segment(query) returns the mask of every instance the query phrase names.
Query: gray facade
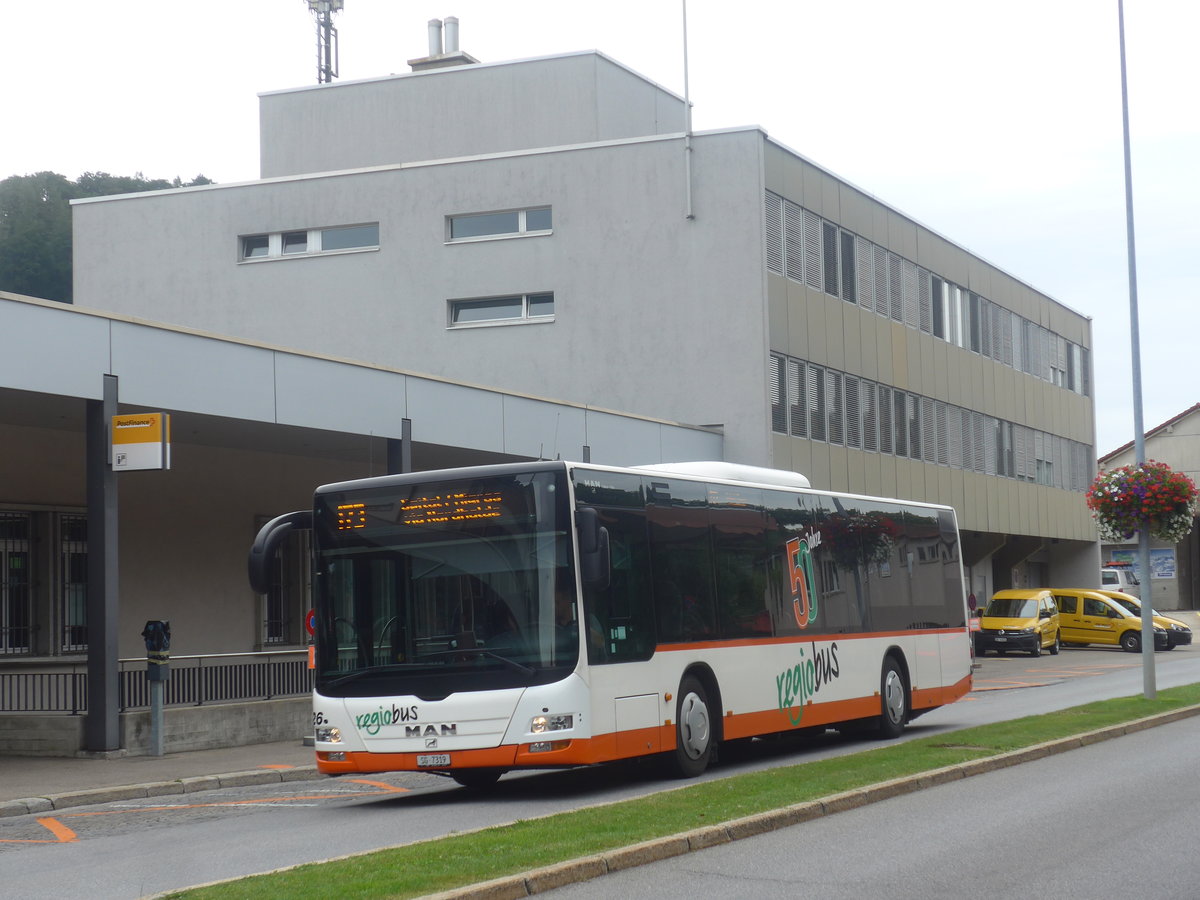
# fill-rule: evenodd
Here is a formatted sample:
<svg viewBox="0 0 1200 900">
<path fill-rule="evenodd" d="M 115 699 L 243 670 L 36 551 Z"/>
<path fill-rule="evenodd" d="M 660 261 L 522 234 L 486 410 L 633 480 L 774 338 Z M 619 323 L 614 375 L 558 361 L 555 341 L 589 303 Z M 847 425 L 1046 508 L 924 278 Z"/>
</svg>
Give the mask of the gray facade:
<svg viewBox="0 0 1200 900">
<path fill-rule="evenodd" d="M 683 135 L 682 100 L 596 52 L 499 64 L 460 67 L 261 95 L 263 181 L 81 202 L 76 205 L 76 296 L 83 302 L 303 350 L 664 419 L 722 426 L 728 460 L 804 471 L 818 486 L 953 504 L 965 529 L 978 534 L 976 592 L 1095 569 L 1095 534 L 1081 497 L 1094 469 L 1090 321 L 783 146 L 755 127 Z M 378 244 L 357 253 L 246 256 L 242 240 L 363 223 L 378 227 Z M 461 327 L 452 320 L 459 302 L 531 296 L 551 301 L 554 314 Z M 461 240 L 452 231 L 459 216 L 548 209 L 552 227 Z M 868 384 L 873 402 L 909 404 L 908 422 L 873 420 L 874 446 L 854 437 L 868 426 L 857 397 Z M 796 421 L 800 405 L 819 401 L 786 391 L 815 376 L 834 393 L 803 416 L 839 417 L 827 435 Z M 863 275 L 879 261 L 876 298 Z"/>
</svg>

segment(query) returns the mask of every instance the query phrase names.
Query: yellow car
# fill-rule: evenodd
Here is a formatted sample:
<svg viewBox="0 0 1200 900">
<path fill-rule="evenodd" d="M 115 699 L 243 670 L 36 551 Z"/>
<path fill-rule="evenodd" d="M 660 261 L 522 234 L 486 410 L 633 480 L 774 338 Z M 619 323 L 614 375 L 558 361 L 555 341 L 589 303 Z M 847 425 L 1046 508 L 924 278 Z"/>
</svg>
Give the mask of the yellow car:
<svg viewBox="0 0 1200 900">
<path fill-rule="evenodd" d="M 1013 589 L 996 592 L 985 609 L 974 637 L 976 656 L 983 656 L 991 649 L 1002 655 L 1009 651 L 1027 652 L 1037 658 L 1045 648 L 1052 654 L 1057 654 L 1060 647 L 1059 615 L 1051 592 L 1047 589 Z"/>
<path fill-rule="evenodd" d="M 1095 590 L 1083 589 L 1054 589 L 1053 597 L 1059 609 L 1063 646 L 1083 646 L 1093 644 L 1118 646 L 1128 652 L 1142 652 L 1141 619 L 1123 606 Z M 1167 649 L 1168 639 L 1165 629 L 1153 624 L 1153 642 L 1155 651 Z"/>
<path fill-rule="evenodd" d="M 1193 633 L 1189 626 L 1179 620 L 1163 616 L 1156 610 L 1151 609 L 1154 627 L 1163 629 L 1166 633 L 1168 641 L 1166 649 L 1170 650 L 1181 645 L 1188 645 L 1192 643 Z M 1141 602 L 1139 598 L 1123 592 L 1111 590 L 1097 590 L 1096 592 L 1114 601 L 1124 607 L 1134 615 L 1140 618 L 1141 614 Z"/>
</svg>

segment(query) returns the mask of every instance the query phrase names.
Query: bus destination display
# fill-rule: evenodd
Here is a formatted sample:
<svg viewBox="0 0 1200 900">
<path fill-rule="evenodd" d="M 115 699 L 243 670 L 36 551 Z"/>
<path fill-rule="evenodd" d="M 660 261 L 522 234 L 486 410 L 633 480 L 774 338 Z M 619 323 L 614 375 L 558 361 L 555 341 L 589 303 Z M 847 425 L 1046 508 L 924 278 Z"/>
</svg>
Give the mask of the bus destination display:
<svg viewBox="0 0 1200 900">
<path fill-rule="evenodd" d="M 481 492 L 459 492 L 417 495 L 407 499 L 398 499 L 382 504 L 346 503 L 336 505 L 337 530 L 342 531 L 368 527 L 368 509 L 372 518 L 382 519 L 404 526 L 442 525 L 502 517 L 505 513 L 502 494 L 497 491 Z"/>
</svg>

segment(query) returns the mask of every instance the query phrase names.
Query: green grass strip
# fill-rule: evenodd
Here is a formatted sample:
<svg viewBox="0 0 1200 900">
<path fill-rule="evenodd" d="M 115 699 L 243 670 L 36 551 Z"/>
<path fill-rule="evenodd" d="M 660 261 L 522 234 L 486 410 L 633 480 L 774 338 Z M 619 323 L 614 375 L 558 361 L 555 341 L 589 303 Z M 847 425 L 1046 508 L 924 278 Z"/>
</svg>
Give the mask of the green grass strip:
<svg viewBox="0 0 1200 900">
<path fill-rule="evenodd" d="M 1162 690 L 1153 701 L 1140 696 L 1101 701 L 1065 710 L 931 736 L 843 756 L 694 784 L 641 798 L 492 827 L 477 832 L 441 838 L 331 862 L 307 864 L 284 872 L 257 876 L 169 895 L 188 900 L 233 900 L 237 898 L 308 898 L 320 884 L 328 887 L 342 900 L 412 897 L 480 882 L 707 826 L 958 763 L 977 760 L 1200 703 L 1200 684 Z"/>
</svg>

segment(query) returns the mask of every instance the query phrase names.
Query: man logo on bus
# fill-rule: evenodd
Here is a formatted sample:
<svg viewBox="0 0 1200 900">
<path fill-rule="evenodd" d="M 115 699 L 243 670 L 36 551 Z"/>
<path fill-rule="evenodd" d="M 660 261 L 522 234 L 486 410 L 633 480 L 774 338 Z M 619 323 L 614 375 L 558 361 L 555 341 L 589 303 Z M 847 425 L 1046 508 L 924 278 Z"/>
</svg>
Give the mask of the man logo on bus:
<svg viewBox="0 0 1200 900">
<path fill-rule="evenodd" d="M 806 628 L 815 621 L 818 610 L 818 601 L 812 555 L 812 550 L 819 546 L 821 536 L 816 532 L 811 532 L 803 538 L 793 538 L 787 541 L 786 551 L 794 615 L 799 628 Z"/>
</svg>

